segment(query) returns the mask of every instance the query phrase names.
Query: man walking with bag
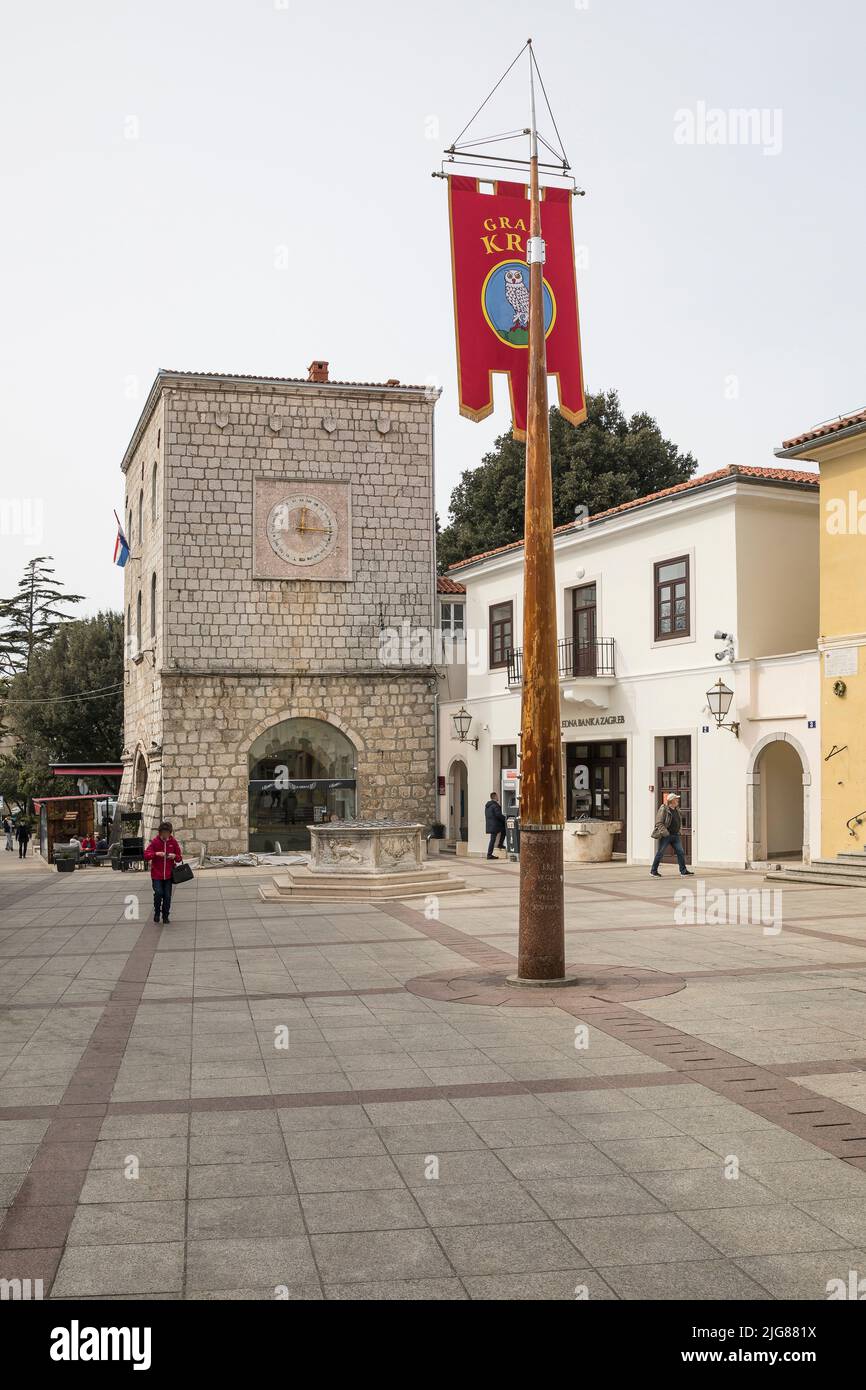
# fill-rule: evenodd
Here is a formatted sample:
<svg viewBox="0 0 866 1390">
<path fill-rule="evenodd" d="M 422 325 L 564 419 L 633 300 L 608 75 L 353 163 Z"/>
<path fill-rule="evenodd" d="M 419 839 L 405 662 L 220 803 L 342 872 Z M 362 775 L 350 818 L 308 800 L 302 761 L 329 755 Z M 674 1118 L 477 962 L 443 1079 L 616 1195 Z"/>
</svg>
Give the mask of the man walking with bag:
<svg viewBox="0 0 866 1390">
<path fill-rule="evenodd" d="M 491 792 L 490 799 L 485 806 L 485 828 L 489 838 L 487 856 L 488 860 L 499 858 L 494 852 L 496 847 L 502 848 L 505 844 L 506 820 L 496 792 Z"/>
<path fill-rule="evenodd" d="M 144 860 L 150 863 L 152 884 L 154 899 L 154 923 L 159 923 L 161 914 L 164 925 L 169 924 L 173 883 L 172 876 L 174 866 L 182 862 L 182 853 L 180 845 L 173 836 L 171 822 L 163 821 L 159 827 L 157 835 L 144 850 Z"/>
<path fill-rule="evenodd" d="M 681 876 L 693 876 L 686 864 L 683 846 L 680 835 L 682 820 L 680 809 L 680 797 L 673 792 L 660 806 L 651 838 L 657 840 L 657 851 L 652 864 L 651 875 L 660 878 L 659 865 L 668 846 L 672 846 L 676 855 Z"/>
</svg>

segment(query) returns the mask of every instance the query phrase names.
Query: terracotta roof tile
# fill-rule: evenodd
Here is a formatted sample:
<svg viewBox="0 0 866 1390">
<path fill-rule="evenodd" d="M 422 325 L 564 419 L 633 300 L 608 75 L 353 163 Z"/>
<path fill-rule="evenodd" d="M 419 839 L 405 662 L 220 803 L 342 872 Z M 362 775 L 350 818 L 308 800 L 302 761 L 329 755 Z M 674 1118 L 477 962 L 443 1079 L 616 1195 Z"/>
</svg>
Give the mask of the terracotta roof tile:
<svg viewBox="0 0 866 1390">
<path fill-rule="evenodd" d="M 588 520 L 593 524 L 616 515 L 717 482 L 732 481 L 742 478 L 814 486 L 817 490 L 820 476 L 815 472 L 785 468 L 730 465 L 711 473 L 703 474 L 676 485 L 593 514 Z M 449 567 L 449 573 L 493 556 L 521 548 L 524 543 L 520 540 L 469 557 Z M 581 523 L 569 522 L 554 529 L 557 535 L 581 529 Z"/>
<path fill-rule="evenodd" d="M 437 576 L 437 592 L 441 594 L 465 594 L 466 590 L 464 585 L 457 582 L 446 576 Z"/>
<path fill-rule="evenodd" d="M 784 441 L 782 445 L 783 450 L 796 447 L 816 440 L 825 438 L 859 424 L 866 424 L 866 408 L 854 413 L 828 421 L 808 431 Z"/>
</svg>

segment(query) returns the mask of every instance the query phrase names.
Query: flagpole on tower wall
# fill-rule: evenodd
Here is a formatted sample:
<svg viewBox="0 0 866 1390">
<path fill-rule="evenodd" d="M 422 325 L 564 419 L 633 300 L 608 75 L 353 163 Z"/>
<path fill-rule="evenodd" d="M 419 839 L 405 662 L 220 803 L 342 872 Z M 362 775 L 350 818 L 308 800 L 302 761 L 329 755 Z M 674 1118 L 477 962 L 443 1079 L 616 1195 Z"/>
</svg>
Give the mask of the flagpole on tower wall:
<svg viewBox="0 0 866 1390">
<path fill-rule="evenodd" d="M 552 487 L 546 360 L 543 278 L 544 248 L 541 224 L 533 52 L 528 40 L 530 76 L 530 235 L 528 245 L 529 281 L 528 410 L 527 416 L 525 482 L 523 659 L 521 726 L 519 947 L 516 983 L 566 983 L 563 882 L 563 834 L 564 822 L 557 643 Z"/>
</svg>

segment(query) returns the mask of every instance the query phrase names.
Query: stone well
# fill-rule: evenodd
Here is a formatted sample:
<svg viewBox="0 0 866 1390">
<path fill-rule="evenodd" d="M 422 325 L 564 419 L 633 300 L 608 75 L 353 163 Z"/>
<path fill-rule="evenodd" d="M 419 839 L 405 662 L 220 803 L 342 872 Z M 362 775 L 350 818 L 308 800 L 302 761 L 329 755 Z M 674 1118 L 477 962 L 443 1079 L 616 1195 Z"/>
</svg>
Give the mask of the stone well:
<svg viewBox="0 0 866 1390">
<path fill-rule="evenodd" d="M 331 822 L 310 826 L 311 852 L 309 865 L 287 867 L 285 873 L 275 876 L 270 886 L 260 885 L 259 894 L 263 901 L 277 902 L 289 899 L 311 902 L 345 901 L 372 902 L 471 891 L 463 879 L 450 874 L 446 868 L 421 862 L 422 824 L 377 821 Z"/>
<path fill-rule="evenodd" d="M 423 826 L 419 823 L 404 823 L 372 820 L 330 822 L 308 826 L 311 839 L 309 869 L 312 874 L 367 874 L 371 875 L 417 873 L 422 863 L 422 840 Z"/>
</svg>

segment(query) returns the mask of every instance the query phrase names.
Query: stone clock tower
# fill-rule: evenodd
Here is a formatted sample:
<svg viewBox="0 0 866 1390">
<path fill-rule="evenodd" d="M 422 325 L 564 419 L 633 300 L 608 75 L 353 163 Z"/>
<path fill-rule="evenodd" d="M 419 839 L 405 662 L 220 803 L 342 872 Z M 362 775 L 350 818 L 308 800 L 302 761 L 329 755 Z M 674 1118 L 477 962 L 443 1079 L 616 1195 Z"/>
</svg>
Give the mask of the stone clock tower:
<svg viewBox="0 0 866 1390">
<path fill-rule="evenodd" d="M 434 626 L 433 410 L 438 393 L 421 386 L 331 382 L 326 362 L 313 362 L 307 380 L 159 371 L 122 463 L 127 485 L 125 524 L 132 555 L 124 571 L 126 628 L 124 773 L 120 803 L 143 810 L 145 835 L 165 816 L 193 854 L 200 844 L 217 853 L 307 847 L 307 825 L 332 818 L 408 818 L 429 824 L 435 810 L 435 671 L 429 666 L 384 664 L 382 632 Z"/>
</svg>

